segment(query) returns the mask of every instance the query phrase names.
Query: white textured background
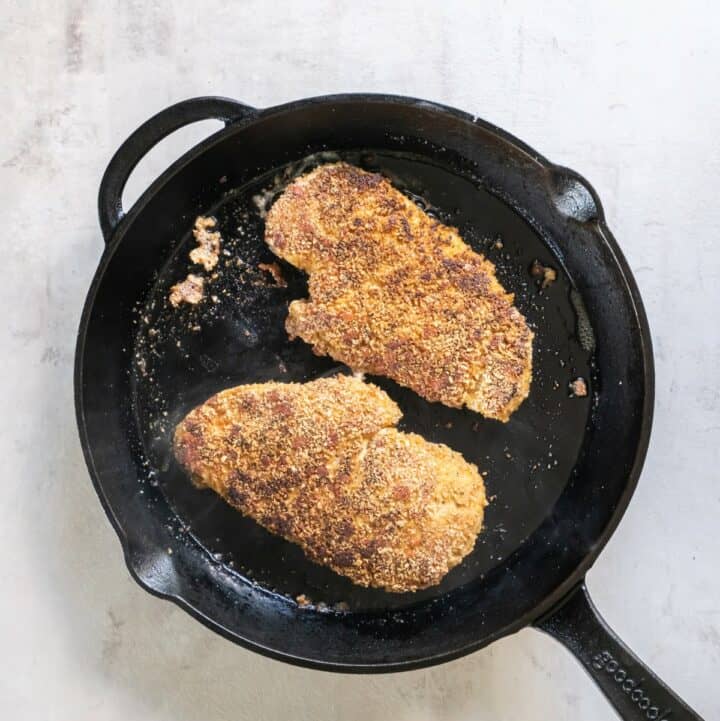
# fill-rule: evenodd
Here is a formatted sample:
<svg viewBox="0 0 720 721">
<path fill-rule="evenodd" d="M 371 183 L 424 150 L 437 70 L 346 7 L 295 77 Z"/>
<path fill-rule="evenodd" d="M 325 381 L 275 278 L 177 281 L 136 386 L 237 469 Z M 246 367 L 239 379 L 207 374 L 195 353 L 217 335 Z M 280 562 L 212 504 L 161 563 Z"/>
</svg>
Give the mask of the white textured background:
<svg viewBox="0 0 720 721">
<path fill-rule="evenodd" d="M 0 717 L 13 721 L 242 720 L 403 721 L 472 719 L 582 721 L 610 719 L 614 714 L 573 659 L 551 639 L 529 629 L 464 659 L 430 670 L 380 677 L 345 677 L 297 669 L 250 654 L 215 636 L 168 603 L 151 598 L 130 581 L 115 537 L 89 483 L 77 440 L 72 403 L 72 355 L 80 308 L 102 248 L 95 212 L 96 189 L 110 154 L 134 127 L 171 102 L 193 95 L 222 93 L 261 107 L 305 96 L 344 91 L 380 91 L 424 97 L 463 108 L 510 130 L 556 162 L 574 167 L 594 184 L 641 287 L 653 332 L 657 365 L 657 405 L 653 438 L 641 484 L 624 521 L 589 576 L 589 586 L 601 610 L 626 640 L 707 719 L 720 718 L 720 576 L 718 572 L 720 402 L 720 13 L 715 2 L 666 3 L 430 2 L 260 0 L 256 2 L 38 1 L 3 0 L 0 28 L 2 127 L 0 134 L 0 199 L 3 234 L 0 449 L 3 470 L 0 512 Z M 207 124 L 173 135 L 136 173 L 129 196 L 135 195 L 182 150 L 213 127 Z"/>
</svg>

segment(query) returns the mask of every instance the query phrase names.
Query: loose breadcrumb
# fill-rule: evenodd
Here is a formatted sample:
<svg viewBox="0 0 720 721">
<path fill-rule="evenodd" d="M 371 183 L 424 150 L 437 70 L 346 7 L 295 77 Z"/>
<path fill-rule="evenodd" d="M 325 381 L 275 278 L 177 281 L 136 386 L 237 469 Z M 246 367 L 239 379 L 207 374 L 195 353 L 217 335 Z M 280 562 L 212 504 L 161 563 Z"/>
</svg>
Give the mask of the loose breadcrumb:
<svg viewBox="0 0 720 721">
<path fill-rule="evenodd" d="M 553 267 L 545 266 L 538 260 L 534 260 L 531 266 L 530 271 L 532 277 L 540 281 L 541 288 L 544 289 L 553 284 L 557 278 L 557 272 Z"/>
<path fill-rule="evenodd" d="M 216 221 L 213 217 L 197 216 L 193 230 L 193 234 L 198 246 L 192 250 L 189 255 L 190 259 L 193 263 L 202 265 L 206 271 L 210 271 L 218 264 L 221 247 L 221 233 L 212 230 L 216 225 Z"/>
<path fill-rule="evenodd" d="M 578 397 L 584 397 L 588 395 L 587 385 L 585 381 L 582 377 L 578 377 L 569 384 L 571 395 Z"/>
<path fill-rule="evenodd" d="M 204 278 L 201 276 L 197 276 L 189 273 L 185 280 L 171 287 L 169 297 L 169 301 L 173 307 L 178 307 L 181 303 L 186 303 L 194 305 L 199 303 L 203 299 L 204 293 Z"/>
</svg>

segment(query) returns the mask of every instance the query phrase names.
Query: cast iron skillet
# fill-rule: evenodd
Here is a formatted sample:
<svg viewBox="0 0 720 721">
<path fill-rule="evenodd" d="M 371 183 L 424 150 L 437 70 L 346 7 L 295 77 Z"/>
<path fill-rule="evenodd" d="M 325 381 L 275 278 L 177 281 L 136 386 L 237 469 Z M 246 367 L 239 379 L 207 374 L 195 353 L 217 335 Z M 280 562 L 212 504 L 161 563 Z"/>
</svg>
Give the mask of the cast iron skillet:
<svg viewBox="0 0 720 721">
<path fill-rule="evenodd" d="M 130 573 L 146 590 L 173 601 L 215 631 L 244 646 L 285 661 L 332 671 L 383 672 L 416 668 L 456 658 L 531 624 L 555 636 L 576 655 L 624 719 L 698 719 L 697 715 L 642 664 L 605 624 L 588 598 L 583 577 L 617 525 L 634 491 L 647 448 L 653 405 L 653 362 L 648 326 L 634 280 L 606 224 L 595 190 L 575 172 L 554 165 L 511 135 L 466 113 L 421 100 L 379 95 L 343 95 L 308 99 L 261 111 L 224 98 L 198 98 L 178 103 L 151 118 L 126 140 L 110 162 L 99 193 L 100 223 L 107 246 L 85 304 L 78 338 L 75 375 L 77 419 L 88 468 L 101 501 L 122 542 Z M 306 294 L 303 275 L 284 264 L 287 287 L 276 286 L 257 264 L 274 260 L 262 240 L 262 211 L 291 178 L 317 164 L 340 158 L 383 173 L 430 212 L 458 227 L 466 240 L 496 263 L 499 276 L 535 329 L 534 379 L 530 396 L 507 425 L 487 420 L 474 413 L 428 403 L 385 379 L 374 379 L 402 406 L 404 427 L 455 448 L 488 472 L 487 487 L 493 498 L 476 550 L 437 587 L 413 595 L 358 588 L 329 570 L 309 563 L 298 548 L 268 533 L 227 506 L 211 492 L 195 489 L 173 461 L 168 439 L 183 414 L 224 386 L 268 380 L 306 380 L 344 370 L 327 358 L 316 358 L 303 342 L 288 340 L 283 327 L 288 301 Z M 187 258 L 194 218 L 202 212 L 217 217 L 227 251 L 201 305 L 172 310 L 166 300 L 169 287 L 193 270 Z M 129 174 L 146 152 L 167 135 L 188 123 L 211 118 L 225 120 L 225 128 L 188 152 L 157 179 L 127 214 L 120 196 Z M 556 282 L 543 290 L 527 270 L 535 259 L 559 271 Z M 567 385 L 578 376 L 587 381 L 588 396 L 572 397 Z M 294 602 L 301 593 L 311 602 L 305 607 Z"/>
</svg>

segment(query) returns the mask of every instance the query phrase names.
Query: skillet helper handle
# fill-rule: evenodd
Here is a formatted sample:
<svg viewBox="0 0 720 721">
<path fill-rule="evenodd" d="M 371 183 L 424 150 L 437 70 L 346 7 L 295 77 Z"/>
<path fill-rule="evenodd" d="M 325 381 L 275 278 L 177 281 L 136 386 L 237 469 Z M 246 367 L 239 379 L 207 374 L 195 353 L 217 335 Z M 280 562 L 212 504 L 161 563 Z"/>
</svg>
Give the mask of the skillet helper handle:
<svg viewBox="0 0 720 721">
<path fill-rule="evenodd" d="M 551 635 L 575 655 L 613 706 L 622 719 L 629 721 L 702 721 L 701 717 L 659 679 L 619 638 L 604 621 L 593 604 L 583 581 L 566 599 L 562 604 L 536 623 L 537 627 Z"/>
<path fill-rule="evenodd" d="M 175 104 L 159 112 L 144 123 L 128 137 L 112 158 L 101 181 L 98 200 L 99 220 L 106 244 L 125 214 L 122 205 L 122 192 L 131 173 L 138 163 L 156 144 L 176 130 L 196 122 L 213 119 L 224 121 L 226 125 L 252 116 L 258 113 L 256 109 L 228 98 L 208 96 L 188 99 Z"/>
</svg>

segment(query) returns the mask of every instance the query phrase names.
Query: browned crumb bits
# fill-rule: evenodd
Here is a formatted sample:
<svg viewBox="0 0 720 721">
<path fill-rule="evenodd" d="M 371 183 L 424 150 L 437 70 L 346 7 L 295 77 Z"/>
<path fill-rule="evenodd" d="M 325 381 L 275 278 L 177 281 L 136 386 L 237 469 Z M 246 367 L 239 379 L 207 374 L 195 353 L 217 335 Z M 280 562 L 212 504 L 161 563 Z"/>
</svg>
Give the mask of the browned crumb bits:
<svg viewBox="0 0 720 721">
<path fill-rule="evenodd" d="M 202 265 L 205 271 L 211 271 L 218 264 L 222 238 L 219 232 L 212 230 L 216 225 L 216 220 L 210 217 L 198 216 L 195 221 L 193 232 L 197 245 L 188 255 L 192 263 Z M 169 301 L 174 308 L 183 303 L 196 304 L 203 300 L 205 280 L 203 276 L 188 274 L 187 278 L 170 288 Z M 210 280 L 215 280 L 219 276 L 215 273 Z"/>
<path fill-rule="evenodd" d="M 221 241 L 221 236 L 219 232 L 211 230 L 216 226 L 216 219 L 202 216 L 196 217 L 193 234 L 198 246 L 189 253 L 190 260 L 194 263 L 202 265 L 206 271 L 210 271 L 218 264 Z"/>
<path fill-rule="evenodd" d="M 582 377 L 578 377 L 569 384 L 571 395 L 577 397 L 583 397 L 587 396 L 588 392 L 586 382 Z"/>
<path fill-rule="evenodd" d="M 204 293 L 204 278 L 201 276 L 197 276 L 189 273 L 185 280 L 171 287 L 169 297 L 169 301 L 173 307 L 177 307 L 182 303 L 188 303 L 194 305 L 198 303 L 202 300 Z"/>
<path fill-rule="evenodd" d="M 545 266 L 538 260 L 534 260 L 530 269 L 531 276 L 537 280 L 541 281 L 541 288 L 544 289 L 548 287 L 557 280 L 557 272 L 553 267 Z"/>
<path fill-rule="evenodd" d="M 298 605 L 302 607 L 312 605 L 312 599 L 304 594 L 300 594 L 295 599 Z"/>
</svg>

